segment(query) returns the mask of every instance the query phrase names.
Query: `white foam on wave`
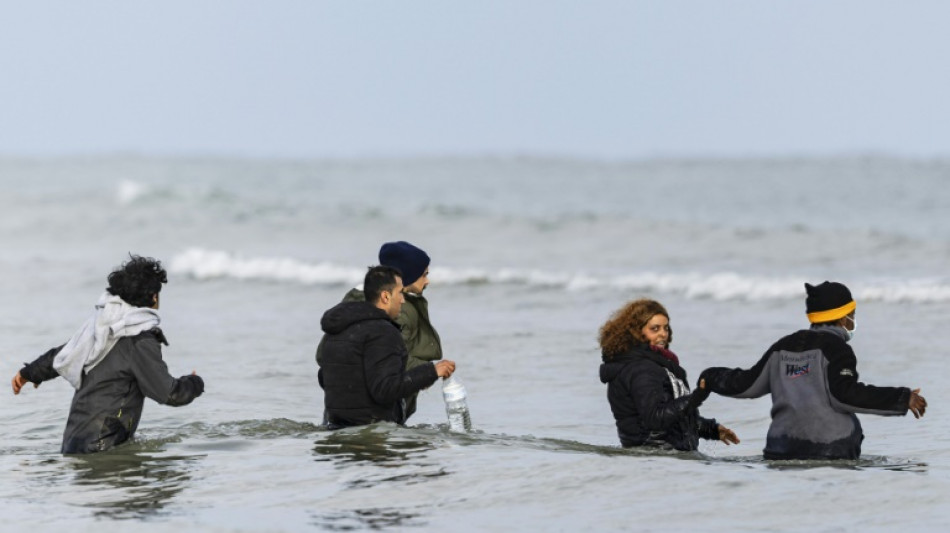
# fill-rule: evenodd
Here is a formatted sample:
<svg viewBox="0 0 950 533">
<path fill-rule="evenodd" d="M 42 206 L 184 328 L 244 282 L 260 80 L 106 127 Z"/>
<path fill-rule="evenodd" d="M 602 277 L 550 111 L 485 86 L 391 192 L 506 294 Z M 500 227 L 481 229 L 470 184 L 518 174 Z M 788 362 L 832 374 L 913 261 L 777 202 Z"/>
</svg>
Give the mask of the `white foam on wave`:
<svg viewBox="0 0 950 533">
<path fill-rule="evenodd" d="M 600 276 L 579 272 L 557 272 L 529 269 L 502 268 L 497 270 L 432 267 L 430 277 L 435 283 L 446 285 L 508 285 L 549 290 L 582 291 L 619 290 L 643 293 L 672 293 L 695 299 L 758 301 L 798 299 L 803 297 L 803 283 L 810 278 L 797 276 L 778 276 L 774 277 L 747 275 L 731 272 L 705 273 L 673 273 L 643 272 L 612 276 Z M 222 278 L 317 285 L 355 285 L 361 282 L 366 268 L 341 266 L 326 262 L 309 263 L 289 258 L 248 258 L 226 252 L 193 248 L 174 256 L 170 264 L 171 272 L 202 280 Z M 950 302 L 950 285 L 936 280 L 912 280 L 899 282 L 879 281 L 863 284 L 854 283 L 855 297 L 862 301 L 907 302 L 931 303 Z"/>
<path fill-rule="evenodd" d="M 144 184 L 130 180 L 123 180 L 118 185 L 116 191 L 116 199 L 119 205 L 124 206 L 131 204 L 149 192 L 149 187 Z"/>
<path fill-rule="evenodd" d="M 198 248 L 192 248 L 173 257 L 169 266 L 171 273 L 182 274 L 201 280 L 220 278 L 298 283 L 310 285 L 320 285 L 355 284 L 361 281 L 365 273 L 364 269 L 344 267 L 328 263 L 311 264 L 288 258 L 246 258 L 221 251 L 211 251 Z"/>
</svg>

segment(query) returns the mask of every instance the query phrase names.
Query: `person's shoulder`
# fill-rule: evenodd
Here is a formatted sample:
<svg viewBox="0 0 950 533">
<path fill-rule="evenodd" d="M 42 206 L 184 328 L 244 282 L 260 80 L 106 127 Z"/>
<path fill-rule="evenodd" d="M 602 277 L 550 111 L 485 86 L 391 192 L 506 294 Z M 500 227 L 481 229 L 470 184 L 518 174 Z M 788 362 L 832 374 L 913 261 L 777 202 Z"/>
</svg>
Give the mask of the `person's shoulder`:
<svg viewBox="0 0 950 533">
<path fill-rule="evenodd" d="M 625 371 L 635 371 L 639 372 L 648 371 L 664 372 L 663 358 L 658 354 L 642 347 L 636 347 L 615 356 L 610 362 L 617 365 L 621 365 Z"/>
<path fill-rule="evenodd" d="M 366 298 L 363 290 L 361 285 L 352 289 L 345 294 L 341 302 L 365 302 Z"/>
<path fill-rule="evenodd" d="M 169 344 L 162 329 L 158 327 L 156 327 L 143 331 L 131 338 L 133 342 L 137 344 L 142 342 L 168 345 Z"/>
<path fill-rule="evenodd" d="M 407 295 L 404 303 L 400 310 L 400 314 L 397 320 L 402 326 L 416 324 L 419 320 L 420 314 L 419 309 L 416 307 L 420 304 L 414 300 L 419 297 Z"/>
</svg>

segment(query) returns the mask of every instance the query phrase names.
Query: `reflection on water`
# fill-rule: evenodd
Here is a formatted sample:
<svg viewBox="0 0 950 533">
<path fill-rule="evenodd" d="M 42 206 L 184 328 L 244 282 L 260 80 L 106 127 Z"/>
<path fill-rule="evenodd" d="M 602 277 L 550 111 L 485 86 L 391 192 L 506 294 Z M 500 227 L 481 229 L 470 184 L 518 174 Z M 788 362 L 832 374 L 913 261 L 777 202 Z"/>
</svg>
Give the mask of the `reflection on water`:
<svg viewBox="0 0 950 533">
<path fill-rule="evenodd" d="M 418 514 L 409 513 L 404 510 L 389 508 L 370 508 L 342 512 L 338 511 L 324 514 L 315 513 L 311 516 L 313 525 L 325 530 L 338 531 L 347 531 L 367 529 L 378 530 L 400 527 L 418 527 L 426 525 L 419 518 Z"/>
<path fill-rule="evenodd" d="M 737 456 L 735 457 L 718 457 L 708 460 L 710 464 L 715 462 L 734 463 L 745 465 L 751 468 L 761 467 L 776 470 L 787 470 L 791 471 L 824 468 L 830 468 L 848 470 L 884 470 L 919 473 L 926 473 L 929 467 L 927 463 L 911 459 L 892 458 L 884 456 L 865 456 L 857 460 L 831 459 L 822 460 L 818 459 L 800 460 L 767 460 L 760 456 Z"/>
<path fill-rule="evenodd" d="M 895 471 L 921 473 L 927 472 L 928 467 L 927 463 L 908 460 L 892 460 L 888 457 L 878 456 L 869 456 L 856 460 L 801 460 L 767 461 L 763 460 L 771 469 L 782 470 L 796 470 L 818 468 L 824 467 L 851 470 L 879 469 Z"/>
<path fill-rule="evenodd" d="M 95 509 L 94 516 L 116 519 L 135 519 L 161 515 L 165 506 L 191 482 L 191 473 L 201 456 L 156 456 L 138 449 L 133 444 L 98 454 L 70 456 L 63 458 L 74 473 L 73 485 L 83 500 L 81 505 Z"/>
<path fill-rule="evenodd" d="M 357 462 L 368 462 L 384 467 L 395 467 L 402 466 L 408 461 L 422 457 L 428 452 L 436 448 L 434 440 L 426 435 L 390 424 L 377 424 L 358 428 L 350 428 L 328 432 L 325 436 L 315 442 L 314 449 L 318 461 L 333 461 L 338 464 Z"/>
<path fill-rule="evenodd" d="M 317 461 L 331 461 L 336 468 L 345 472 L 347 476 L 341 481 L 343 490 L 365 490 L 383 486 L 392 486 L 395 490 L 451 475 L 449 471 L 431 455 L 439 447 L 445 445 L 437 432 L 410 429 L 390 424 L 377 424 L 358 428 L 350 428 L 327 432 L 315 442 L 313 450 Z M 420 526 L 425 524 L 421 514 L 407 509 L 368 507 L 358 509 L 312 514 L 312 525 L 329 530 L 382 529 L 386 528 Z"/>
</svg>

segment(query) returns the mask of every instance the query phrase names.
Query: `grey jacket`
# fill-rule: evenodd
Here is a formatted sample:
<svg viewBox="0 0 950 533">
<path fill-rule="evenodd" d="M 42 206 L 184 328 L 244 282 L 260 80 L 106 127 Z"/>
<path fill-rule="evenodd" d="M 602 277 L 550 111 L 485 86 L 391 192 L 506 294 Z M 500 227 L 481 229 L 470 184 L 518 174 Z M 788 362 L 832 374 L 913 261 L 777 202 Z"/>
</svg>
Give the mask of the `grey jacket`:
<svg viewBox="0 0 950 533">
<path fill-rule="evenodd" d="M 169 374 L 161 353 L 161 344 L 168 344 L 161 330 L 157 328 L 132 337 L 121 338 L 103 360 L 83 377 L 81 387 L 77 390 L 73 398 L 63 439 L 61 451 L 65 454 L 92 453 L 106 450 L 132 439 L 140 421 L 146 396 L 161 404 L 175 406 L 186 405 L 204 392 L 204 382 L 199 376 L 188 375 L 176 379 Z M 23 378 L 37 384 L 60 376 L 51 364 L 61 347 L 51 349 L 19 371 Z"/>
<path fill-rule="evenodd" d="M 856 459 L 860 456 L 863 433 L 856 413 L 898 416 L 906 414 L 911 390 L 903 387 L 879 387 L 858 382 L 856 355 L 847 343 L 844 330 L 838 327 L 814 326 L 787 336 L 775 343 L 751 369 L 708 368 L 700 376 L 712 392 L 738 398 L 756 398 L 770 393 L 772 401 L 772 422 L 769 429 L 764 454 L 766 459 Z"/>
</svg>

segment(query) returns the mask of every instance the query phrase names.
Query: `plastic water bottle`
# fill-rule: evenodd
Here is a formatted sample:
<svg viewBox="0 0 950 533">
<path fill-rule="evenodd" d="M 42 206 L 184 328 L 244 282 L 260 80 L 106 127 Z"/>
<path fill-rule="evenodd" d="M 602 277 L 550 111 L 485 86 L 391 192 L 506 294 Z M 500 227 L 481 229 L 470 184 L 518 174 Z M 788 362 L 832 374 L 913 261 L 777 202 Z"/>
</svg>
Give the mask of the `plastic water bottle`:
<svg viewBox="0 0 950 533">
<path fill-rule="evenodd" d="M 452 377 L 443 380 L 442 388 L 444 397 L 450 430 L 458 432 L 462 432 L 471 430 L 471 421 L 466 399 L 466 390 L 462 383 Z"/>
</svg>

